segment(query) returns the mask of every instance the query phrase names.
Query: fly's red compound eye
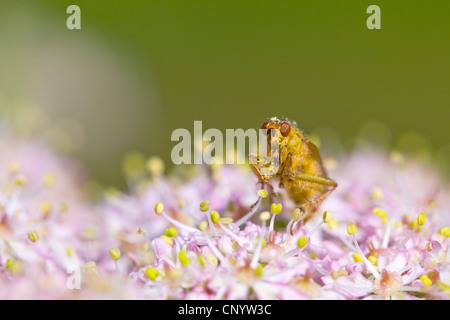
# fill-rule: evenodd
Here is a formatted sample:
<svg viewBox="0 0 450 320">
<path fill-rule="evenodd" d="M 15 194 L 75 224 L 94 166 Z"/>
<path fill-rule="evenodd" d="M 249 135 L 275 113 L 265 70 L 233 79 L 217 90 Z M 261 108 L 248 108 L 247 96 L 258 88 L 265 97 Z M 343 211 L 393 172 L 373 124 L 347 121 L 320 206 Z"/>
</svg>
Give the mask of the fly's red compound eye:
<svg viewBox="0 0 450 320">
<path fill-rule="evenodd" d="M 263 123 L 262 128 L 263 129 L 267 129 L 267 127 L 269 122 L 267 121 Z"/>
<path fill-rule="evenodd" d="M 289 123 L 287 122 L 282 122 L 280 126 L 280 132 L 283 137 L 284 137 L 288 136 L 291 130 L 291 127 Z"/>
</svg>

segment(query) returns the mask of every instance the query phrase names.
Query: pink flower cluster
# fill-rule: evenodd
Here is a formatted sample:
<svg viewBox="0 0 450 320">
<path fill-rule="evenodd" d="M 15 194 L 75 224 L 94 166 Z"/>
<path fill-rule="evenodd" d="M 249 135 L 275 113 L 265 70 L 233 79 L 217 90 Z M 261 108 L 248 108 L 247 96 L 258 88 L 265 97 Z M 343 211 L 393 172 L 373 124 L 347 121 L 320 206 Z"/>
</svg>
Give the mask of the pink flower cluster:
<svg viewBox="0 0 450 320">
<path fill-rule="evenodd" d="M 165 175 L 162 161 L 152 157 L 148 163 L 149 173 L 130 193 L 106 192 L 103 202 L 92 204 L 84 198 L 78 168 L 39 145 L 27 143 L 5 132 L 0 133 L 0 148 L 7 151 L 0 161 L 0 299 L 329 299 L 450 299 L 450 192 L 436 171 L 401 155 L 366 149 L 359 150 L 329 162 L 330 174 L 340 185 L 323 203 L 314 218 L 304 223 L 292 202 L 279 190 L 281 198 L 271 199 L 259 186 L 257 179 L 246 166 L 225 166 L 178 168 L 170 175 Z"/>
</svg>

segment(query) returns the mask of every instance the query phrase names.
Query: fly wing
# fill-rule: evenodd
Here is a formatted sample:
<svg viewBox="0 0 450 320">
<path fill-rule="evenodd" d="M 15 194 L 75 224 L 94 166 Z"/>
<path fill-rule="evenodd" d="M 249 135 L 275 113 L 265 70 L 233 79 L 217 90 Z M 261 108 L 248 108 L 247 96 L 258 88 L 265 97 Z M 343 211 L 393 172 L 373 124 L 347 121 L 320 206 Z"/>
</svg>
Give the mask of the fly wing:
<svg viewBox="0 0 450 320">
<path fill-rule="evenodd" d="M 323 165 L 318 148 L 311 142 L 305 138 L 304 144 L 306 150 L 306 154 L 303 160 L 302 171 L 305 173 L 312 174 L 326 178 L 328 177 L 325 167 Z"/>
<path fill-rule="evenodd" d="M 331 187 L 324 183 L 319 183 L 315 180 L 321 181 L 329 180 L 325 169 L 322 163 L 318 148 L 298 130 L 296 133 L 301 142 L 300 146 L 297 140 L 297 153 L 293 152 L 292 161 L 293 165 L 289 173 L 289 177 L 286 184 L 287 190 L 291 197 L 297 204 L 301 206 L 311 202 L 327 192 Z M 306 176 L 310 176 L 317 177 L 314 179 L 301 179 L 295 178 L 298 174 L 302 174 Z"/>
<path fill-rule="evenodd" d="M 299 149 L 296 150 L 299 152 L 292 152 L 293 156 L 297 156 L 295 173 L 303 172 L 304 173 L 311 174 L 327 178 L 327 173 L 323 165 L 318 148 L 306 137 L 298 127 L 294 127 L 296 134 L 296 139 L 298 139 L 296 143 L 301 145 Z"/>
</svg>

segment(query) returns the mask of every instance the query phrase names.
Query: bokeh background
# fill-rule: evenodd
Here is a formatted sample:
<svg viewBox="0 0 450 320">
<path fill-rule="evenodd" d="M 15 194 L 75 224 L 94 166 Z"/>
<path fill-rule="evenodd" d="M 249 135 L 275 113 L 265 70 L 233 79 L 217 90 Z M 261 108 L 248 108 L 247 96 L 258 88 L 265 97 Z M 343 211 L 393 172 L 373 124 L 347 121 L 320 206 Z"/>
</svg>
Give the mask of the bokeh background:
<svg viewBox="0 0 450 320">
<path fill-rule="evenodd" d="M 128 153 L 146 156 L 157 155 L 170 164 L 171 134 L 175 128 L 193 129 L 193 120 L 203 120 L 203 128 L 256 128 L 270 116 L 284 116 L 294 119 L 307 131 L 339 140 L 350 149 L 361 136 L 380 146 L 409 152 L 437 163 L 445 175 L 449 172 L 450 152 L 449 130 L 450 108 L 450 2 L 446 0 L 424 1 L 322 1 L 259 1 L 249 0 L 205 1 L 130 1 L 104 0 L 68 1 L 58 0 L 40 1 L 2 0 L 0 4 L 0 113 L 28 135 L 35 128 L 61 152 L 78 158 L 87 167 L 88 175 L 103 185 L 126 186 L 121 162 Z M 67 6 L 75 4 L 81 7 L 81 30 L 66 29 Z M 381 30 L 368 30 L 366 7 L 376 3 L 381 9 Z"/>
</svg>

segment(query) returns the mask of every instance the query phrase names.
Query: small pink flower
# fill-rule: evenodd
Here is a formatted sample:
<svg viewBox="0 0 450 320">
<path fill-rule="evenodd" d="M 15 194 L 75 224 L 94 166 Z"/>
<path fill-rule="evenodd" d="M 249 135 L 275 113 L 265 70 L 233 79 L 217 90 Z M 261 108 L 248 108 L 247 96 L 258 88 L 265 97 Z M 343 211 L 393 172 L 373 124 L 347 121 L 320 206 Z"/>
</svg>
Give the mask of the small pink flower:
<svg viewBox="0 0 450 320">
<path fill-rule="evenodd" d="M 401 275 L 395 271 L 388 271 L 387 269 L 383 269 L 381 273 L 381 277 L 377 278 L 373 284 L 373 292 L 378 295 L 385 296 L 392 296 L 396 294 L 403 287 L 403 283 Z"/>
</svg>

